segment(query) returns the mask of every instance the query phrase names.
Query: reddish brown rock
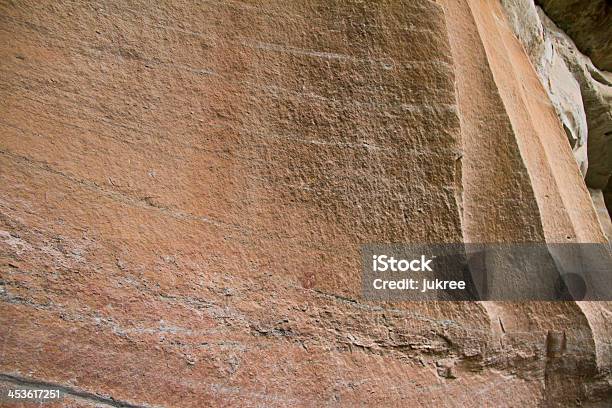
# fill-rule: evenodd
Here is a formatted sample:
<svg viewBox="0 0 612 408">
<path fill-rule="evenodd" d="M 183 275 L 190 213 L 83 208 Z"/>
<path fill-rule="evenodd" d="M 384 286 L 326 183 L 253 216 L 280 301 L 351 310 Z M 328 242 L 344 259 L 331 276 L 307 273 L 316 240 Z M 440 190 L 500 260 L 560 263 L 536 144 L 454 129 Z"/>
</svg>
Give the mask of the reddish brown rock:
<svg viewBox="0 0 612 408">
<path fill-rule="evenodd" d="M 563 130 L 523 50 L 513 36 L 497 1 L 415 1 L 395 2 L 175 2 L 171 4 L 135 3 L 9 2 L 0 5 L 2 68 L 0 162 L 0 345 L 0 385 L 43 383 L 62 387 L 72 405 L 197 406 L 492 406 L 566 405 L 570 402 L 601 402 L 609 393 L 610 358 L 608 304 L 546 303 L 520 304 L 453 302 L 384 304 L 361 300 L 360 245 L 367 242 L 549 241 L 601 242 L 605 240 Z"/>
</svg>

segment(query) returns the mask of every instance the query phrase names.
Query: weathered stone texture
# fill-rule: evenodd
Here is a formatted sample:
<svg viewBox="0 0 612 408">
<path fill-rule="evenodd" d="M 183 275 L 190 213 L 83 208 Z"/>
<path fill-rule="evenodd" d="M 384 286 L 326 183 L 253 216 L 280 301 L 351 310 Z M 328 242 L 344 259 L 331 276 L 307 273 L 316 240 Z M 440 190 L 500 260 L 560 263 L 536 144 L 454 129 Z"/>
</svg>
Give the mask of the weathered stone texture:
<svg viewBox="0 0 612 408">
<path fill-rule="evenodd" d="M 609 0 L 535 0 L 555 22 L 560 27 L 573 38 L 581 51 L 590 57 L 599 68 L 608 71 L 612 71 L 612 6 Z"/>
<path fill-rule="evenodd" d="M 590 59 L 579 51 L 571 38 L 557 27 L 545 13 L 530 0 L 502 0 L 513 30 L 524 46 L 535 69 L 564 127 L 578 163 L 589 187 L 593 189 L 612 191 L 610 181 L 612 174 L 612 90 L 612 83 L 609 72 L 599 70 Z M 609 222 L 609 216 L 604 213 L 601 220 L 604 225 Z M 604 34 L 598 34 L 594 37 L 605 38 Z M 610 205 L 608 213 L 612 214 Z"/>
<path fill-rule="evenodd" d="M 185 2 L 0 2 L 1 69 L 5 80 L 0 87 L 0 385 L 44 382 L 65 387 L 71 406 L 114 405 L 198 407 L 205 406 L 531 406 L 604 401 L 610 394 L 608 304 L 548 303 L 521 304 L 453 303 L 376 304 L 360 301 L 360 245 L 367 242 L 602 242 L 606 241 L 563 129 L 525 53 L 514 36 L 498 2 L 470 0 L 345 1 Z"/>
</svg>

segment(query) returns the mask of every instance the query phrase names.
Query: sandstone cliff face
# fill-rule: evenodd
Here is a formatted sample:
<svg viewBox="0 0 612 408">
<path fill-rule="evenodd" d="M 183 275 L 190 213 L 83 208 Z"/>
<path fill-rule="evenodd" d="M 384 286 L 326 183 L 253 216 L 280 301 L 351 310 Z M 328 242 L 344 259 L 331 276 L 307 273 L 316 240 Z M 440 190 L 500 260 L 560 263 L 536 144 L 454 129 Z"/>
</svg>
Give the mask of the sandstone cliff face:
<svg viewBox="0 0 612 408">
<path fill-rule="evenodd" d="M 563 125 L 582 173 L 585 175 L 588 167 L 587 148 L 588 125 L 582 95 L 580 83 L 568 65 L 579 69 L 586 70 L 587 58 L 578 53 L 572 42 L 558 31 L 554 25 L 535 5 L 532 0 L 504 0 L 503 4 L 508 12 L 510 21 L 513 29 L 523 44 L 550 99 Z M 572 58 L 571 62 L 566 62 L 566 58 Z"/>
<path fill-rule="evenodd" d="M 560 30 L 546 14 L 530 0 L 502 0 L 512 27 L 525 49 L 564 127 L 578 163 L 589 187 L 593 189 L 595 195 L 612 193 L 612 184 L 608 185 L 612 174 L 612 89 L 611 74 L 596 67 L 590 59 L 579 51 L 573 40 Z M 609 7 L 603 2 L 594 1 L 583 7 L 571 0 L 555 2 L 542 2 L 559 24 L 572 24 L 582 27 L 579 33 L 570 29 L 577 41 L 581 39 L 583 47 L 587 45 L 585 37 L 607 39 L 607 42 L 593 41 L 594 47 L 586 47 L 587 51 L 594 48 L 598 50 L 593 56 L 612 55 L 609 42 L 609 36 L 605 33 L 611 26 Z M 604 210 L 605 206 L 601 210 L 601 225 L 607 225 L 610 221 Z M 573 10 L 572 17 L 562 13 L 561 10 Z M 612 200 L 608 202 L 608 214 L 612 214 Z M 590 28 L 593 34 L 586 36 L 586 30 Z M 601 203 L 595 196 L 594 203 Z"/>
<path fill-rule="evenodd" d="M 440 303 L 382 304 L 360 300 L 360 245 L 369 242 L 605 242 L 604 234 L 558 115 L 498 1 L 480 0 L 415 0 L 400 2 L 185 2 L 158 3 L 0 2 L 2 68 L 0 160 L 0 384 L 8 386 L 46 383 L 63 388 L 69 406 L 324 406 L 560 406 L 610 403 L 610 305 L 605 303 Z"/>
</svg>

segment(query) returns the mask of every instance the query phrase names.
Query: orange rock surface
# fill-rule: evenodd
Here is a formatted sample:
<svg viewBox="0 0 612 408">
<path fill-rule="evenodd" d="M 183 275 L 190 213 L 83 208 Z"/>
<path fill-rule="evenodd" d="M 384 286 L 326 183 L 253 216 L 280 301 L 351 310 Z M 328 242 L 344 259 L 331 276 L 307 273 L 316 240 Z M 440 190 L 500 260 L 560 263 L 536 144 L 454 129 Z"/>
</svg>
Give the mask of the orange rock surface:
<svg viewBox="0 0 612 408">
<path fill-rule="evenodd" d="M 67 396 L 55 406 L 201 407 L 206 406 L 566 406 L 581 403 L 605 404 L 611 393 L 610 304 L 568 302 L 515 304 L 488 302 L 375 303 L 361 299 L 361 244 L 373 242 L 606 242 L 565 134 L 523 49 L 512 33 L 497 0 L 416 0 L 369 2 L 286 1 L 60 2 L 0 2 L 1 71 L 0 139 L 0 386 L 60 386 Z"/>
</svg>

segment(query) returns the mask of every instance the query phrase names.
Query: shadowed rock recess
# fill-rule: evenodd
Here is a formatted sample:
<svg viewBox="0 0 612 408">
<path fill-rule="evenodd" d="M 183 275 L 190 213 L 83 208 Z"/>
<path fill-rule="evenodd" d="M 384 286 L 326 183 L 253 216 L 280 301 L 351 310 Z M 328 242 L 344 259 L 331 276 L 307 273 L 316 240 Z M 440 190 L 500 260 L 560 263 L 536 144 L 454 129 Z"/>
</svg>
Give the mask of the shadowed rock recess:
<svg viewBox="0 0 612 408">
<path fill-rule="evenodd" d="M 606 302 L 449 302 L 385 303 L 364 301 L 361 296 L 361 244 L 380 242 L 607 242 L 561 120 L 498 0 L 310 1 L 110 1 L 104 2 L 0 0 L 0 271 L 0 387 L 59 388 L 66 396 L 45 406 L 184 407 L 221 406 L 456 406 L 460 407 L 605 406 L 611 402 L 611 305 Z"/>
</svg>

